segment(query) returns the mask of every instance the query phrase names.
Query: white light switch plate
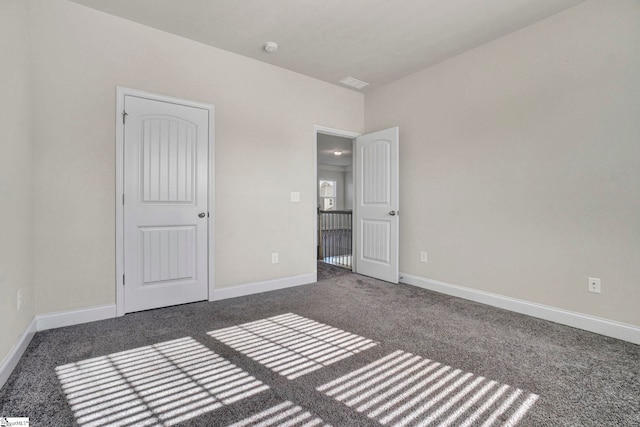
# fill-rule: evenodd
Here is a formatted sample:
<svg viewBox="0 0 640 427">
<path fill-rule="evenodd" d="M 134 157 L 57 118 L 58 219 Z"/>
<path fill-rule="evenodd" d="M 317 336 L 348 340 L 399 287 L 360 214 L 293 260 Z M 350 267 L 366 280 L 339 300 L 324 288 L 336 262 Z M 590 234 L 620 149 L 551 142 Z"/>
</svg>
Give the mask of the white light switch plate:
<svg viewBox="0 0 640 427">
<path fill-rule="evenodd" d="M 291 192 L 291 202 L 300 202 L 300 192 Z"/>
</svg>

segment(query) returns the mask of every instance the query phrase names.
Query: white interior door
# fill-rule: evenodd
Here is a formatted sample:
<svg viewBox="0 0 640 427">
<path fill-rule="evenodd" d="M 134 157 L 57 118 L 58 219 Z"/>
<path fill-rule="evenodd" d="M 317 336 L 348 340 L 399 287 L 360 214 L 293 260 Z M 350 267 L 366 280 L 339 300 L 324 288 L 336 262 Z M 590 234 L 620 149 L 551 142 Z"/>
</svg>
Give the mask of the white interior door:
<svg viewBox="0 0 640 427">
<path fill-rule="evenodd" d="M 125 119 L 124 132 L 124 301 L 125 312 L 130 312 L 203 300 L 208 298 L 208 162 L 209 120 L 207 110 L 168 102 L 127 95 L 124 100 Z"/>
<path fill-rule="evenodd" d="M 399 218 L 399 128 L 395 127 L 358 137 L 355 143 L 355 168 L 354 175 L 357 188 L 356 194 L 354 227 L 356 243 L 355 250 L 356 254 L 355 271 L 360 274 L 398 284 Z"/>
</svg>

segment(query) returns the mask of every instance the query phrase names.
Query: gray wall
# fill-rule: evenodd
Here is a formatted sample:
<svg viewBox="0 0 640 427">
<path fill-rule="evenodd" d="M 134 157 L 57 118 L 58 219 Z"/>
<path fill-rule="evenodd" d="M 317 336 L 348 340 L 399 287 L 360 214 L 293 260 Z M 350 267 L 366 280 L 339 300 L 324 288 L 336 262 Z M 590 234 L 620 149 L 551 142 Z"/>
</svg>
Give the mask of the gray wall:
<svg viewBox="0 0 640 427">
<path fill-rule="evenodd" d="M 45 313 L 115 303 L 114 223 L 115 201 L 115 95 L 116 85 L 215 104 L 215 284 L 217 288 L 313 273 L 316 269 L 314 239 L 314 125 L 362 131 L 364 95 L 286 70 L 182 38 L 62 0 L 31 0 L 30 32 L 33 48 L 31 75 L 36 101 L 31 124 L 34 130 L 35 271 L 36 313 Z M 301 203 L 290 203 L 290 192 L 301 192 Z M 271 264 L 271 252 L 280 252 L 280 263 Z"/>
<path fill-rule="evenodd" d="M 0 308 L 3 315 L 0 330 L 0 360 L 7 356 L 35 315 L 115 303 L 115 105 L 117 85 L 215 104 L 215 207 L 216 231 L 215 270 L 210 278 L 218 288 L 315 273 L 315 226 L 314 125 L 362 131 L 364 95 L 286 70 L 217 49 L 62 0 L 3 0 L 0 4 L 1 104 L 0 125 L 3 129 L 0 174 L 2 205 L 0 212 Z M 23 309 L 16 311 L 17 290 L 23 291 Z M 301 192 L 301 203 L 290 203 L 290 192 Z M 271 252 L 280 252 L 280 263 L 271 264 Z"/>
<path fill-rule="evenodd" d="M 0 139 L 0 322 L 0 363 L 11 350 L 34 316 L 33 269 L 33 210 L 32 179 L 31 98 L 29 64 L 30 56 L 28 13 L 28 4 L 21 0 L 1 0 L 0 5 L 0 56 L 0 128 L 2 132 Z M 17 310 L 17 291 L 22 293 L 22 310 Z"/>
<path fill-rule="evenodd" d="M 401 143 L 400 270 L 410 274 L 640 326 L 640 61 L 640 2 L 633 0 L 599 1 L 591 0 L 497 40 L 367 94 L 365 102 L 367 132 L 399 125 Z M 587 276 L 602 278 L 602 293 L 598 295 L 587 292 Z M 427 250 L 429 263 L 420 263 L 420 250 Z"/>
<path fill-rule="evenodd" d="M 361 94 L 60 0 L 3 0 L 0 4 L 1 138 L 0 281 L 0 359 L 7 355 L 34 315 L 115 303 L 114 215 L 115 207 L 115 89 L 117 85 L 216 104 L 216 286 L 224 287 L 314 272 L 315 268 L 314 225 L 313 124 L 358 132 L 368 131 L 399 125 L 401 130 L 401 270 L 408 273 L 640 326 L 640 262 L 640 25 L 640 1 L 589 1 L 515 33 L 372 92 L 364 98 Z M 586 293 L 587 275 L 602 278 L 602 295 Z M 23 291 L 24 309 L 16 311 L 16 291 Z M 302 203 L 290 204 L 290 191 L 300 191 Z M 429 251 L 429 263 L 419 263 L 420 250 Z M 271 264 L 271 252 L 280 252 L 280 264 Z"/>
</svg>

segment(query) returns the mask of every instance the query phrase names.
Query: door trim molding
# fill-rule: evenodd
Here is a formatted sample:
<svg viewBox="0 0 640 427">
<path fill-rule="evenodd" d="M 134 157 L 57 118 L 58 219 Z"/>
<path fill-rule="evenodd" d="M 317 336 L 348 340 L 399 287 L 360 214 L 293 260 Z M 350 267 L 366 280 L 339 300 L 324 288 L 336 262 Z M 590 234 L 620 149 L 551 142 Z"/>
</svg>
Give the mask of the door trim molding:
<svg viewBox="0 0 640 427">
<path fill-rule="evenodd" d="M 355 132 L 342 130 L 318 125 L 314 125 L 313 154 L 314 187 L 313 194 L 313 213 L 315 227 L 314 232 L 314 266 L 317 261 L 317 253 L 316 249 L 318 245 L 318 215 L 317 211 L 318 189 L 318 162 L 317 153 L 318 147 L 317 142 L 318 138 L 318 134 L 323 134 L 354 139 L 362 134 Z M 356 273 L 356 262 L 354 254 L 352 252 L 352 271 Z M 354 202 L 356 196 L 355 173 L 353 179 Z M 355 163 L 355 152 L 352 161 L 352 168 Z M 352 245 L 355 241 L 355 236 L 352 234 Z"/>
<path fill-rule="evenodd" d="M 215 162 L 215 107 L 210 104 L 137 90 L 125 87 L 117 86 L 115 120 L 116 138 L 115 142 L 116 168 L 115 215 L 116 219 L 115 228 L 116 280 L 116 317 L 125 315 L 123 280 L 124 270 L 124 207 L 122 201 L 122 196 L 124 189 L 124 127 L 122 113 L 124 109 L 125 96 L 134 96 L 147 99 L 192 107 L 206 110 L 208 114 L 208 183 L 209 187 L 208 196 L 208 208 L 209 216 L 207 220 L 208 224 L 208 300 L 213 302 L 215 286 L 214 261 L 214 240 L 215 232 L 213 219 L 215 210 L 214 198 L 215 180 L 214 166 Z"/>
</svg>

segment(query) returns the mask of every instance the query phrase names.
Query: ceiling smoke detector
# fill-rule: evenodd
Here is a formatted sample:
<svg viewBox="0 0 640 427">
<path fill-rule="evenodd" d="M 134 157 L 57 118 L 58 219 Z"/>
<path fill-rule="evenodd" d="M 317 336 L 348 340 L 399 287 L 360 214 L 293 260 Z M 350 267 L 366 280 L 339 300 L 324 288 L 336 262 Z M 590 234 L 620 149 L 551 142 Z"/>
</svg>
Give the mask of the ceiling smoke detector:
<svg viewBox="0 0 640 427">
<path fill-rule="evenodd" d="M 278 49 L 278 43 L 270 41 L 271 42 L 266 42 L 263 47 L 264 50 L 268 53 L 275 53 Z"/>
<path fill-rule="evenodd" d="M 350 77 L 346 77 L 339 81 L 339 82 L 343 84 L 357 89 L 361 89 L 369 85 L 370 84 L 360 80 L 359 80 L 349 76 Z"/>
</svg>

